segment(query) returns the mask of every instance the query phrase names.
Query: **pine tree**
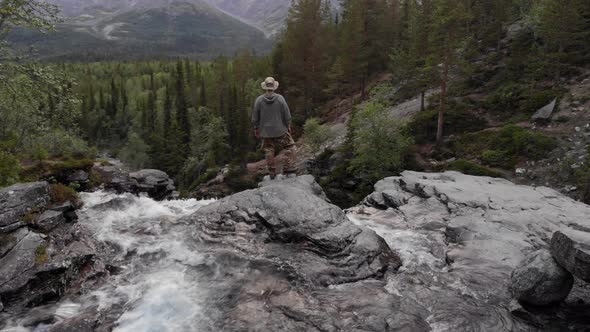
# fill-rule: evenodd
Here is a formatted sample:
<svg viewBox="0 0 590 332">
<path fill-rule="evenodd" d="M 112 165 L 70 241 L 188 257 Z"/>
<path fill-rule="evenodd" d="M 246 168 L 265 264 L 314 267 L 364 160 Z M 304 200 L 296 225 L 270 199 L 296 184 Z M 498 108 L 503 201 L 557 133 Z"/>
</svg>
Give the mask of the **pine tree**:
<svg viewBox="0 0 590 332">
<path fill-rule="evenodd" d="M 116 86 L 114 78 L 112 78 L 111 81 L 111 97 L 108 109 L 107 110 L 107 115 L 112 119 L 116 118 L 118 103 L 118 90 Z"/>
<path fill-rule="evenodd" d="M 438 120 L 436 140 L 437 145 L 442 145 L 443 141 L 444 120 L 444 116 L 447 105 L 448 93 L 448 88 L 450 80 L 450 70 L 460 59 L 458 50 L 461 46 L 467 36 L 467 32 L 466 27 L 471 18 L 470 8 L 468 4 L 469 0 L 434 0 L 434 6 L 432 32 L 430 34 L 429 44 L 433 51 L 429 60 L 430 64 L 430 68 L 439 68 L 438 64 L 442 63 L 442 67 L 438 73 L 438 79 L 441 91 L 440 96 L 440 101 L 438 107 Z"/>
<path fill-rule="evenodd" d="M 184 148 L 182 152 L 181 152 L 184 157 L 187 157 L 189 153 L 188 147 L 190 143 L 191 133 L 190 123 L 189 118 L 188 112 L 189 112 L 187 103 L 185 95 L 185 85 L 183 69 L 183 65 L 181 61 L 177 61 L 176 80 L 176 121 L 179 130 L 180 140 Z"/>
<path fill-rule="evenodd" d="M 341 55 L 339 60 L 341 68 L 342 76 L 340 80 L 340 84 L 349 89 L 354 88 L 360 88 L 364 95 L 368 77 L 368 62 L 369 50 L 366 38 L 368 34 L 366 30 L 367 25 L 365 7 L 363 1 L 359 0 L 346 0 L 343 4 L 343 20 L 341 24 L 340 39 L 341 37 Z"/>
<path fill-rule="evenodd" d="M 200 106 L 202 107 L 206 107 L 207 105 L 207 104 L 205 81 L 203 77 L 201 80 L 199 92 L 200 92 L 199 103 Z"/>
<path fill-rule="evenodd" d="M 555 74 L 558 78 L 561 71 L 560 67 L 562 63 L 568 61 L 565 58 L 565 51 L 572 48 L 578 49 L 584 52 L 588 49 L 588 41 L 590 38 L 590 11 L 588 1 L 584 0 L 542 0 L 537 3 L 536 11 L 538 18 L 539 31 L 546 43 L 546 52 L 550 58 L 550 62 L 557 62 Z"/>
<path fill-rule="evenodd" d="M 289 99 L 294 101 L 295 109 L 301 108 L 305 117 L 310 115 L 315 107 L 323 97 L 326 81 L 325 76 L 328 66 L 326 44 L 328 30 L 326 28 L 331 21 L 329 14 L 329 9 L 322 0 L 297 0 L 292 3 L 287 20 L 287 26 L 282 43 L 283 50 L 281 71 L 285 78 Z"/>
</svg>

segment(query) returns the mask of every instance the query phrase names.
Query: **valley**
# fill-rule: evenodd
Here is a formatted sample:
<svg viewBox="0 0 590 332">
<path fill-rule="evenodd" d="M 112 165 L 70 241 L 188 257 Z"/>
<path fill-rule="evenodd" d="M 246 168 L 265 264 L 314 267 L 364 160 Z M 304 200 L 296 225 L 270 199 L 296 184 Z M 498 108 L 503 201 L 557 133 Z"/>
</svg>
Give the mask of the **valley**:
<svg viewBox="0 0 590 332">
<path fill-rule="evenodd" d="M 66 60 L 83 61 L 160 58 L 190 57 L 196 59 L 208 59 L 221 55 L 231 55 L 242 49 L 252 50 L 261 54 L 268 53 L 272 46 L 272 41 L 257 28 L 221 11 L 203 0 L 179 1 L 125 1 L 109 3 L 77 2 L 56 0 L 55 4 L 62 10 L 63 21 L 49 37 L 35 32 L 18 29 L 9 36 L 9 40 L 18 48 L 24 49 L 33 46 L 40 57 L 47 61 L 61 61 Z"/>
</svg>

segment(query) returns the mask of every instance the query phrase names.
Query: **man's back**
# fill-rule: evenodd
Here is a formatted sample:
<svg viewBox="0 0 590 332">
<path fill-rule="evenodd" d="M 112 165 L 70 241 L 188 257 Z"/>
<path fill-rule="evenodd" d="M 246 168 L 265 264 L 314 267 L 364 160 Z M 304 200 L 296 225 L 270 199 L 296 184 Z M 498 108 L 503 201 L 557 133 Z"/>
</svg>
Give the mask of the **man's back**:
<svg viewBox="0 0 590 332">
<path fill-rule="evenodd" d="M 291 116 L 289 108 L 283 96 L 275 93 L 269 94 L 268 93 L 260 96 L 256 99 L 252 116 L 252 121 L 255 128 L 259 128 L 260 132 L 260 137 L 267 138 L 279 137 L 288 132 L 291 120 Z"/>
</svg>

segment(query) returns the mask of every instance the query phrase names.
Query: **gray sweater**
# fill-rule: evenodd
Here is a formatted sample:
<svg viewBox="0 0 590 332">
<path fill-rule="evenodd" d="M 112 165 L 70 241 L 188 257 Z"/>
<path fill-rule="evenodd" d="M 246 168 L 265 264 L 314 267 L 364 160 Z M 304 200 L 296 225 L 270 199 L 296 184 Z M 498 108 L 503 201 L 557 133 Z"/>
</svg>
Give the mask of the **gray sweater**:
<svg viewBox="0 0 590 332">
<path fill-rule="evenodd" d="M 270 96 L 262 95 L 257 98 L 255 102 L 252 114 L 252 125 L 260 130 L 260 137 L 265 138 L 273 138 L 280 137 L 287 133 L 291 122 L 291 116 L 289 108 L 283 96 L 275 93 Z"/>
</svg>

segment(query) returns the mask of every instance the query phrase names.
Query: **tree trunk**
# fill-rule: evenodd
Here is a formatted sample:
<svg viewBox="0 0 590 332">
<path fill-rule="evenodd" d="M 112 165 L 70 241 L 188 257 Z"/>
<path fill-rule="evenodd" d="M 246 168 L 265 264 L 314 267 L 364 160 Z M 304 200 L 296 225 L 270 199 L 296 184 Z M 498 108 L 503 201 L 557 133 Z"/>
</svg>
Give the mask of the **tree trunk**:
<svg viewBox="0 0 590 332">
<path fill-rule="evenodd" d="M 441 82 L 441 90 L 440 103 L 438 115 L 438 123 L 437 128 L 436 145 L 441 146 L 443 142 L 444 119 L 444 115 L 447 97 L 447 91 L 449 75 L 449 53 L 448 55 L 449 50 L 445 50 L 445 56 L 443 62 L 443 70 Z"/>
<path fill-rule="evenodd" d="M 420 108 L 421 112 L 424 112 L 425 110 L 425 93 L 424 89 L 421 93 L 421 101 Z"/>
</svg>

